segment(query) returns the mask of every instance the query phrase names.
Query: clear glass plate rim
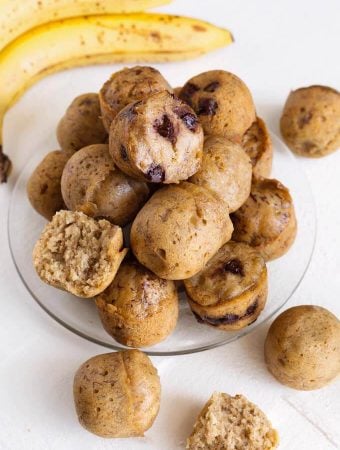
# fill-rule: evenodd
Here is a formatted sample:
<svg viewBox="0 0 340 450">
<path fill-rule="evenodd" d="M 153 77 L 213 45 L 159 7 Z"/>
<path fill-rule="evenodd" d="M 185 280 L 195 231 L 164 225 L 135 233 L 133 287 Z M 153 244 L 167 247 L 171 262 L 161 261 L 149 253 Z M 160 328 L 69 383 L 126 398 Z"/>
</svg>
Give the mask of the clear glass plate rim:
<svg viewBox="0 0 340 450">
<path fill-rule="evenodd" d="M 13 253 L 13 246 L 11 245 L 10 224 L 11 210 L 20 175 L 19 174 L 12 191 L 8 209 L 7 222 L 7 236 L 12 260 L 19 276 L 23 284 L 29 293 L 39 306 L 54 320 L 69 331 L 88 341 L 111 350 L 120 351 L 125 348 L 128 349 L 131 347 L 125 347 L 118 345 L 103 342 L 80 331 L 65 322 L 47 308 L 37 297 L 32 291 L 22 275 Z M 298 160 L 289 150 L 281 139 L 274 133 L 270 131 L 271 136 L 276 140 L 280 142 L 290 154 L 296 165 L 303 174 L 307 183 L 313 209 L 313 215 L 314 237 L 308 261 L 303 272 L 291 292 L 283 303 L 272 311 L 266 318 L 262 320 L 259 326 L 261 326 L 274 316 L 277 312 L 283 308 L 291 298 L 299 287 L 310 265 L 315 248 L 317 232 L 317 222 L 315 201 L 309 181 Z M 150 356 L 173 356 L 197 353 L 220 347 L 232 342 L 234 342 L 252 332 L 258 327 L 250 330 L 247 326 L 243 331 L 231 338 L 227 338 L 218 342 L 195 348 L 190 348 L 181 350 L 167 351 L 157 351 L 147 348 L 140 349 Z M 28 160 L 21 171 L 24 171 L 26 166 L 31 162 Z"/>
</svg>

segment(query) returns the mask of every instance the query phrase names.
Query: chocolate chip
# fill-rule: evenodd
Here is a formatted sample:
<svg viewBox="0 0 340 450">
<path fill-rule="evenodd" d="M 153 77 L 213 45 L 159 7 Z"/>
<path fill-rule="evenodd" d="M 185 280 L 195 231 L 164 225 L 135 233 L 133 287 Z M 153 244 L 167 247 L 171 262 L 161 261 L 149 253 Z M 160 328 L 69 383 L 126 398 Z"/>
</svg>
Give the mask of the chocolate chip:
<svg viewBox="0 0 340 450">
<path fill-rule="evenodd" d="M 192 101 L 191 98 L 193 95 L 195 93 L 201 89 L 198 86 L 193 83 L 188 82 L 188 83 L 185 84 L 180 93 L 180 98 L 190 105 L 192 105 Z"/>
<path fill-rule="evenodd" d="M 176 108 L 174 109 L 174 113 L 180 118 L 185 125 L 190 131 L 194 132 L 197 130 L 198 126 L 198 119 L 196 115 L 190 112 L 184 107 L 185 108 Z"/>
<path fill-rule="evenodd" d="M 173 144 L 175 144 L 176 140 L 176 135 L 175 131 L 174 126 L 168 115 L 164 114 L 161 120 L 156 120 L 154 123 L 154 128 L 157 132 L 159 134 L 163 137 L 168 140 Z"/>
<path fill-rule="evenodd" d="M 120 147 L 120 155 L 123 161 L 128 161 L 128 157 L 127 150 L 125 146 L 121 144 Z"/>
<path fill-rule="evenodd" d="M 210 98 L 201 98 L 198 103 L 198 115 L 207 115 L 212 116 L 216 114 L 216 110 L 218 109 L 218 104 L 214 99 Z"/>
<path fill-rule="evenodd" d="M 159 165 L 151 164 L 146 174 L 145 175 L 147 179 L 151 182 L 156 183 L 160 183 L 164 181 L 165 177 L 165 170 L 161 167 L 163 166 Z"/>
<path fill-rule="evenodd" d="M 239 259 L 235 258 L 228 261 L 224 264 L 224 270 L 225 272 L 229 272 L 236 275 L 244 276 L 244 270 L 243 265 Z"/>
<path fill-rule="evenodd" d="M 209 83 L 203 90 L 206 92 L 215 92 L 215 91 L 220 85 L 221 84 L 217 81 L 216 81 Z"/>
<path fill-rule="evenodd" d="M 2 147 L 0 144 L 0 183 L 2 183 L 6 182 L 11 168 L 11 162 L 9 158 L 2 152 Z"/>
<path fill-rule="evenodd" d="M 298 123 L 299 128 L 302 129 L 305 125 L 309 123 L 313 116 L 314 115 L 310 112 L 306 114 L 305 114 L 299 118 Z"/>
<path fill-rule="evenodd" d="M 256 299 L 255 302 L 248 307 L 245 314 L 241 317 L 247 317 L 254 314 L 258 306 L 258 299 Z"/>
<path fill-rule="evenodd" d="M 41 186 L 40 191 L 40 195 L 41 195 L 45 194 L 48 189 L 48 185 L 45 183 Z"/>
<path fill-rule="evenodd" d="M 248 307 L 245 314 L 241 315 L 232 314 L 228 314 L 219 317 L 201 316 L 194 312 L 194 314 L 198 322 L 202 323 L 206 323 L 215 326 L 224 325 L 228 325 L 233 324 L 242 319 L 250 316 L 254 314 L 258 306 L 258 299 L 256 299 L 255 302 Z"/>
</svg>

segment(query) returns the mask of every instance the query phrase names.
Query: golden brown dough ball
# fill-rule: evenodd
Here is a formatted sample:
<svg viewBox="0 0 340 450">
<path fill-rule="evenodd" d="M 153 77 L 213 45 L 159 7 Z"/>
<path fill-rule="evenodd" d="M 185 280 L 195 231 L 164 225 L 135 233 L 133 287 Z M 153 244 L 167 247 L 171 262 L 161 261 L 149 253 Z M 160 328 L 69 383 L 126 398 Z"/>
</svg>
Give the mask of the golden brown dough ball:
<svg viewBox="0 0 340 450">
<path fill-rule="evenodd" d="M 57 139 L 62 149 L 70 155 L 82 148 L 92 144 L 98 144 L 106 142 L 108 136 L 103 124 L 101 117 L 98 94 L 94 93 L 86 93 L 75 98 L 67 109 L 64 115 L 60 121 L 57 128 Z"/>
<path fill-rule="evenodd" d="M 157 191 L 140 211 L 134 220 L 131 231 L 131 247 L 139 262 L 164 279 L 179 280 L 191 277 L 201 270 L 207 262 L 217 251 L 222 245 L 230 239 L 232 231 L 232 225 L 228 213 L 228 207 L 211 191 L 187 182 L 176 185 L 167 186 Z"/>
<path fill-rule="evenodd" d="M 129 350 L 98 355 L 86 361 L 77 371 L 74 378 L 73 390 L 75 406 L 80 424 L 89 431 L 99 436 L 108 438 L 131 437 L 143 436 L 145 432 L 151 427 L 159 411 L 161 386 L 156 369 L 147 355 L 138 350 Z"/>
<path fill-rule="evenodd" d="M 27 183 L 27 192 L 28 198 L 32 206 L 37 212 L 48 220 L 51 220 L 54 214 L 61 209 L 65 209 L 65 205 L 61 193 L 61 178 L 64 167 L 69 157 L 66 153 L 57 150 L 48 153 L 35 169 L 31 175 Z"/>
<path fill-rule="evenodd" d="M 249 198 L 252 176 L 252 168 L 250 159 L 243 149 L 240 145 L 232 142 L 223 137 L 217 136 L 211 136 L 205 139 L 201 169 L 188 180 L 193 183 L 214 191 L 219 197 L 227 203 L 230 213 L 236 210 Z"/>
<path fill-rule="evenodd" d="M 80 210 L 92 217 L 103 217 L 115 224 L 123 226 L 132 221 L 139 210 L 148 198 L 149 190 L 146 184 L 135 180 L 121 172 L 115 165 L 108 151 L 108 145 L 104 144 L 98 144 L 85 147 L 80 150 L 70 158 L 64 169 L 62 177 L 61 186 L 62 193 L 65 203 L 70 210 Z"/>
<path fill-rule="evenodd" d="M 186 180 L 198 170 L 201 164 L 203 144 L 203 132 L 196 115 L 190 107 L 167 91 L 155 93 L 142 101 L 129 105 L 118 114 L 112 123 L 109 140 L 110 153 L 117 166 L 125 173 L 139 180 L 155 183 L 177 183 L 182 180 Z"/>
<path fill-rule="evenodd" d="M 129 104 L 146 98 L 152 94 L 165 90 L 172 92 L 172 89 L 160 72 L 152 67 L 144 66 L 134 66 L 136 67 L 126 68 L 113 74 L 109 80 L 105 82 L 99 93 L 100 104 L 102 116 L 105 128 L 109 132 L 111 123 L 120 110 Z"/>
<path fill-rule="evenodd" d="M 283 111 L 280 123 L 281 132 L 285 141 L 292 151 L 303 156 L 314 157 L 319 157 L 324 156 L 334 151 L 340 147 L 340 93 L 334 89 L 324 86 L 311 86 L 292 91 L 287 98 Z"/>
<path fill-rule="evenodd" d="M 279 315 L 272 324 L 268 332 L 264 348 L 265 359 L 268 369 L 278 381 L 292 388 L 300 390 L 311 390 L 321 388 L 334 379 L 340 372 L 340 321 L 330 312 L 326 309 L 318 306 L 304 305 L 290 308 Z"/>
<path fill-rule="evenodd" d="M 246 244 L 229 241 L 210 259 L 206 265 L 198 274 L 184 281 L 190 307 L 199 322 L 227 331 L 240 329 L 251 324 L 257 319 L 264 307 L 267 299 L 268 286 L 266 265 L 262 256 L 253 248 Z"/>
<path fill-rule="evenodd" d="M 221 135 L 233 141 L 240 142 L 243 135 L 255 120 L 255 108 L 251 94 L 249 90 L 242 80 L 232 73 L 221 70 L 214 70 L 202 73 L 190 79 L 183 87 L 180 93 L 180 98 L 191 106 L 198 116 L 203 127 L 205 134 L 212 135 Z"/>
<path fill-rule="evenodd" d="M 273 151 L 271 138 L 265 122 L 258 116 L 255 121 L 242 137 L 242 145 L 245 151 L 248 155 L 250 157 L 253 168 L 253 174 L 255 178 L 265 177 L 269 177 L 271 172 L 272 167 Z"/>
<path fill-rule="evenodd" d="M 233 213 L 231 217 L 234 225 L 233 240 L 247 243 L 259 251 L 266 261 L 278 258 L 286 253 L 294 242 L 297 229 L 297 225 L 293 201 L 288 189 L 281 183 L 278 180 L 261 178 L 262 179 L 253 179 L 250 196 L 240 209 Z"/>
<path fill-rule="evenodd" d="M 95 299 L 100 318 L 105 329 L 113 338 L 124 345 L 132 347 L 139 347 L 150 346 L 162 341 L 173 331 L 176 325 L 178 316 L 178 297 L 176 288 L 173 281 L 161 279 L 136 261 L 132 260 L 123 263 L 110 286 Z"/>
</svg>

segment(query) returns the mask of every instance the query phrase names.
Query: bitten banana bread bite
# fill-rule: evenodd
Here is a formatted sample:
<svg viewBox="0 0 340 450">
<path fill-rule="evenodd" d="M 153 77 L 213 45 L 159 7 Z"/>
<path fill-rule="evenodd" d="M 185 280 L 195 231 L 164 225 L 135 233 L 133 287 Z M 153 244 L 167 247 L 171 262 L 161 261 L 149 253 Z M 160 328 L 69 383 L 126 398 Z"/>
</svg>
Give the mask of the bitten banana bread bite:
<svg viewBox="0 0 340 450">
<path fill-rule="evenodd" d="M 181 184 L 164 187 L 156 192 L 140 211 L 134 220 L 131 231 L 131 247 L 139 262 L 163 279 L 179 280 L 191 277 L 201 270 L 207 262 L 218 250 L 222 245 L 230 239 L 232 231 L 232 225 L 229 217 L 227 205 L 211 191 L 187 182 Z"/>
<path fill-rule="evenodd" d="M 75 406 L 80 424 L 87 430 L 99 436 L 109 438 L 134 437 L 142 436 L 152 425 L 159 411 L 161 386 L 158 374 L 156 369 L 147 355 L 138 350 L 129 350 L 98 355 L 86 361 L 77 371 L 74 378 L 73 390 Z"/>
<path fill-rule="evenodd" d="M 67 109 L 64 115 L 60 121 L 57 128 L 57 139 L 63 151 L 71 155 L 80 149 L 88 145 L 104 143 L 108 137 L 107 131 L 105 129 L 101 117 L 98 94 L 94 93 L 86 93 L 75 98 Z"/>
<path fill-rule="evenodd" d="M 292 388 L 300 390 L 311 390 L 321 388 L 337 377 L 340 373 L 340 322 L 336 316 L 326 309 L 318 306 L 308 305 L 303 305 L 287 309 L 274 320 L 268 332 L 264 348 L 265 359 L 268 369 L 279 382 Z"/>
<path fill-rule="evenodd" d="M 186 448 L 189 450 L 273 450 L 278 447 L 279 440 L 277 431 L 272 426 L 265 414 L 254 404 L 241 395 L 237 395 L 233 397 L 227 394 L 215 392 L 206 404 L 200 413 L 196 421 L 192 434 L 187 440 Z"/>
<path fill-rule="evenodd" d="M 271 172 L 272 166 L 273 152 L 272 143 L 269 132 L 265 123 L 260 117 L 257 117 L 255 121 L 242 137 L 242 145 L 245 151 L 250 158 L 252 164 L 254 177 L 269 177 Z"/>
<path fill-rule="evenodd" d="M 190 107 L 167 91 L 163 91 L 152 95 L 142 101 L 130 104 L 119 113 L 112 123 L 109 140 L 110 153 L 117 166 L 125 173 L 139 180 L 155 183 L 177 183 L 188 178 L 198 170 L 201 164 L 203 144 L 203 131 L 197 117 Z"/>
<path fill-rule="evenodd" d="M 61 186 L 63 198 L 67 207 L 71 210 L 78 210 L 83 212 L 90 216 L 104 218 L 117 225 L 123 226 L 132 221 L 136 214 L 146 201 L 149 194 L 149 190 L 146 183 L 135 180 L 121 172 L 115 165 L 108 151 L 108 145 L 104 144 L 98 144 L 85 147 L 72 156 L 66 165 L 62 175 Z"/>
<path fill-rule="evenodd" d="M 96 221 L 80 212 L 60 211 L 55 214 L 51 221 L 47 224 L 33 250 L 33 262 L 38 275 L 46 283 L 69 292 L 77 296 L 86 298 L 94 296 L 102 292 L 112 281 L 127 251 L 123 246 L 123 236 L 121 228 L 105 220 Z"/>
<path fill-rule="evenodd" d="M 322 157 L 334 151 L 340 147 L 340 92 L 330 87 L 317 85 L 298 89 L 290 93 L 285 103 L 280 123 L 281 133 L 285 141 L 292 151 L 302 156 L 315 157 Z"/>
<path fill-rule="evenodd" d="M 62 197 L 61 188 L 61 178 L 64 167 L 70 157 L 67 154 L 61 151 L 56 150 L 48 153 L 35 169 L 31 175 L 27 183 L 27 192 L 28 198 L 32 206 L 37 212 L 48 220 L 51 220 L 54 214 L 61 209 L 65 209 L 65 205 Z"/>
<path fill-rule="evenodd" d="M 96 298 L 96 304 L 100 318 L 105 329 L 113 338 L 124 345 L 136 347 L 141 347 L 153 345 L 165 339 L 175 328 L 178 316 L 178 296 L 174 282 L 160 278 L 134 260 L 123 262 L 113 281 L 105 291 Z"/>
<path fill-rule="evenodd" d="M 158 70 L 152 67 L 144 66 L 134 66 L 136 67 L 126 68 L 113 74 L 108 81 L 106 81 L 100 91 L 99 95 L 102 118 L 106 129 L 108 131 L 113 120 L 120 110 L 129 104 L 146 98 L 154 93 L 166 90 L 172 93 L 172 88 Z"/>
<path fill-rule="evenodd" d="M 257 251 L 247 244 L 229 241 L 213 256 L 199 273 L 188 279 L 184 280 L 185 289 L 188 296 L 189 305 L 198 321 L 225 331 L 241 329 L 255 321 L 265 306 L 268 291 L 267 272 L 266 266 L 263 258 Z"/>
<path fill-rule="evenodd" d="M 193 183 L 214 191 L 219 197 L 227 203 L 230 213 L 236 210 L 249 198 L 252 176 L 252 168 L 250 160 L 248 156 L 240 145 L 227 140 L 228 139 L 218 136 L 211 136 L 205 139 L 201 169 L 188 180 Z"/>
<path fill-rule="evenodd" d="M 286 253 L 294 242 L 297 229 L 297 225 L 293 201 L 288 189 L 276 179 L 253 179 L 250 196 L 240 209 L 233 213 L 231 217 L 234 225 L 233 240 L 247 243 L 256 249 L 260 252 L 266 261 L 275 259 Z"/>
<path fill-rule="evenodd" d="M 254 121 L 256 117 L 255 108 L 251 94 L 249 90 L 242 80 L 232 73 L 221 70 L 214 70 L 202 73 L 190 79 L 183 87 L 180 93 L 180 98 L 193 108 L 199 118 L 206 135 L 221 135 L 235 142 L 240 142 L 244 134 Z"/>
</svg>

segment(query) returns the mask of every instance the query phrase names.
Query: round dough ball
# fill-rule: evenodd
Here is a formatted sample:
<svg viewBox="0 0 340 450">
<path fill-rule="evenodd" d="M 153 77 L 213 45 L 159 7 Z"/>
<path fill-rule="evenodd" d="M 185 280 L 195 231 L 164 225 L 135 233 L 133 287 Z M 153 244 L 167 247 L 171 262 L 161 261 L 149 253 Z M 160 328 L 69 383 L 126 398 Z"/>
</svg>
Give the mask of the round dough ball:
<svg viewBox="0 0 340 450">
<path fill-rule="evenodd" d="M 90 216 L 95 217 L 103 217 L 118 225 L 123 226 L 132 221 L 139 210 L 148 198 L 149 190 L 146 183 L 134 180 L 119 170 L 115 165 L 108 151 L 108 145 L 104 144 L 96 144 L 84 148 L 80 150 L 71 157 L 66 165 L 62 175 L 61 186 L 63 198 L 68 208 L 73 211 L 80 210 Z"/>
<path fill-rule="evenodd" d="M 340 374 L 340 321 L 330 312 L 326 309 L 318 306 L 303 305 L 290 308 L 279 315 L 272 324 L 267 335 L 264 348 L 265 359 L 268 369 L 278 381 L 292 388 L 300 390 L 309 390 L 318 389 L 324 386 Z"/>
<path fill-rule="evenodd" d="M 32 173 L 27 183 L 27 192 L 28 198 L 32 206 L 37 212 L 48 220 L 51 220 L 54 214 L 65 207 L 61 192 L 61 178 L 64 167 L 68 160 L 69 156 L 63 152 L 56 150 L 47 154 Z"/>
<path fill-rule="evenodd" d="M 240 209 L 233 213 L 231 217 L 233 222 L 234 228 L 232 239 L 236 241 L 248 243 L 259 251 L 266 261 L 275 259 L 286 253 L 294 242 L 297 229 L 297 224 L 293 202 L 288 189 L 277 180 L 273 179 L 263 179 L 253 179 L 250 196 Z"/>
<path fill-rule="evenodd" d="M 163 279 L 179 280 L 191 277 L 201 270 L 207 262 L 231 236 L 232 226 L 228 213 L 228 206 L 212 192 L 199 186 L 186 182 L 176 185 L 167 186 L 157 191 L 140 211 L 134 220 L 131 231 L 131 247 L 139 262 Z"/>
<path fill-rule="evenodd" d="M 201 169 L 188 180 L 193 183 L 214 191 L 219 197 L 227 203 L 230 212 L 237 210 L 247 199 L 250 193 L 252 176 L 252 167 L 250 159 L 240 145 L 232 142 L 223 137 L 217 136 L 210 136 L 205 140 Z"/>
<path fill-rule="evenodd" d="M 233 141 L 240 142 L 243 135 L 254 121 L 256 117 L 255 108 L 251 94 L 249 90 L 242 80 L 232 73 L 221 70 L 215 70 L 202 73 L 190 79 L 183 87 L 180 93 L 180 98 L 191 106 L 198 116 L 203 127 L 205 134 L 217 135 L 221 135 Z"/>
<path fill-rule="evenodd" d="M 253 168 L 253 174 L 255 178 L 265 177 L 269 177 L 272 169 L 273 150 L 272 143 L 269 132 L 265 123 L 259 116 L 256 120 L 246 132 L 243 136 L 242 143 L 243 148 L 250 158 Z"/>
<path fill-rule="evenodd" d="M 139 347 L 150 346 L 162 341 L 174 330 L 178 317 L 178 296 L 174 282 L 160 278 L 135 261 L 123 262 L 110 286 L 95 299 L 100 318 L 105 329 L 112 337 L 122 344 L 132 347 Z"/>
<path fill-rule="evenodd" d="M 99 436 L 108 438 L 131 437 L 143 436 L 145 431 L 151 427 L 159 411 L 161 386 L 156 369 L 147 355 L 138 350 L 123 351 L 98 355 L 86 361 L 77 371 L 74 378 L 73 390 L 75 406 L 80 424 L 89 431 Z"/>
<path fill-rule="evenodd" d="M 287 98 L 283 111 L 280 123 L 281 133 L 285 141 L 292 151 L 300 155 L 310 157 L 322 157 L 334 151 L 340 147 L 340 93 L 334 89 L 324 86 L 311 86 L 292 91 Z"/>
<path fill-rule="evenodd" d="M 267 277 L 267 271 L 264 259 L 255 249 L 246 244 L 229 241 L 210 259 L 202 271 L 184 282 L 189 304 L 198 322 L 206 324 L 225 331 L 237 330 L 249 325 L 257 319 L 264 307 L 267 299 L 268 286 Z"/>
<path fill-rule="evenodd" d="M 186 180 L 198 170 L 201 164 L 203 144 L 203 130 L 195 114 L 190 107 L 167 91 L 163 91 L 152 95 L 142 101 L 130 104 L 119 113 L 112 123 L 109 139 L 110 153 L 117 166 L 125 173 L 139 180 L 156 183 L 177 183 L 182 180 Z"/>
<path fill-rule="evenodd" d="M 57 139 L 62 149 L 70 155 L 84 147 L 93 144 L 98 144 L 106 142 L 108 135 L 104 127 L 101 117 L 98 94 L 94 93 L 86 93 L 75 98 L 67 109 L 65 114 L 60 121 L 57 128 Z"/>
<path fill-rule="evenodd" d="M 172 92 L 172 88 L 164 78 L 159 71 L 152 67 L 144 66 L 136 66 L 131 68 L 126 68 L 113 74 L 109 80 L 105 82 L 99 93 L 100 107 L 105 128 L 109 132 L 111 123 L 120 110 L 129 104 L 143 99 L 154 93 L 166 90 Z"/>
</svg>

